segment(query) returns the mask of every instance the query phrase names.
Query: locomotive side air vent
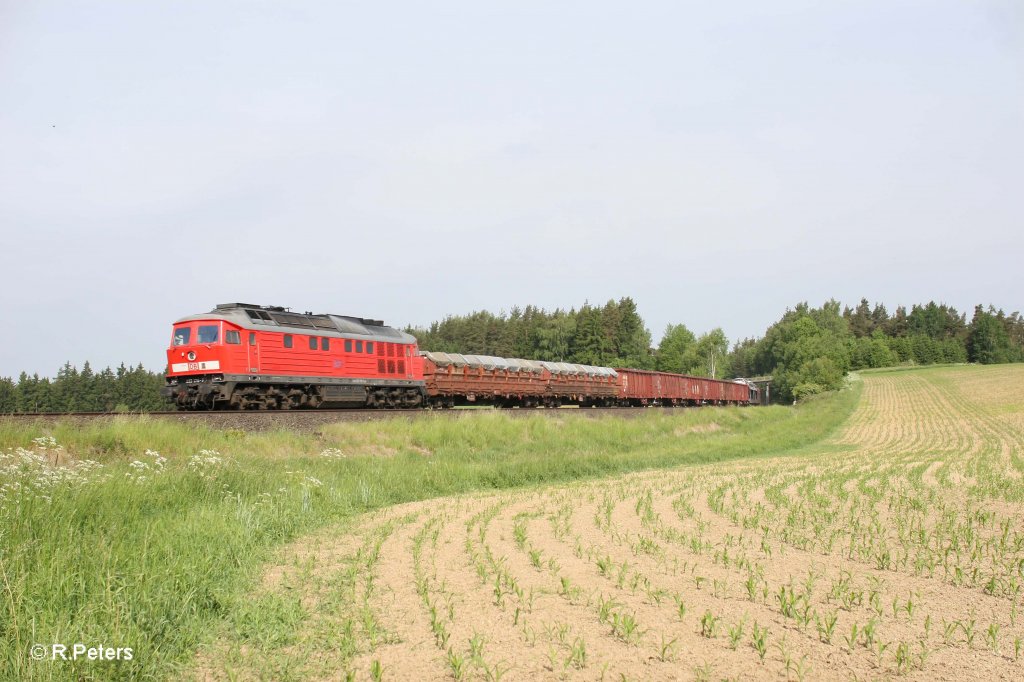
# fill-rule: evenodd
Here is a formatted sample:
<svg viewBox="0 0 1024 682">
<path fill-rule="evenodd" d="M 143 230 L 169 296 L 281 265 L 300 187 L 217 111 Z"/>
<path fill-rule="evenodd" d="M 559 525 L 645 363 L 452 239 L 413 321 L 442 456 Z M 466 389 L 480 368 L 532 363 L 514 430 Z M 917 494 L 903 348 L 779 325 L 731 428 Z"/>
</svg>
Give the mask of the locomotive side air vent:
<svg viewBox="0 0 1024 682">
<path fill-rule="evenodd" d="M 310 315 L 309 318 L 310 323 L 316 328 L 325 329 L 336 330 L 336 326 L 327 315 Z"/>
<path fill-rule="evenodd" d="M 354 316 L 342 315 L 335 315 L 332 317 L 341 318 L 365 326 L 375 326 L 384 327 L 384 321 L 367 318 L 363 318 Z"/>
<path fill-rule="evenodd" d="M 269 314 L 279 325 L 288 326 L 307 327 L 312 328 L 314 325 L 307 316 L 299 314 L 282 312 L 273 312 Z"/>
<path fill-rule="evenodd" d="M 250 309 L 244 310 L 247 314 L 254 322 L 268 324 L 274 324 L 277 322 L 272 319 L 269 313 L 261 309 L 254 310 Z"/>
</svg>

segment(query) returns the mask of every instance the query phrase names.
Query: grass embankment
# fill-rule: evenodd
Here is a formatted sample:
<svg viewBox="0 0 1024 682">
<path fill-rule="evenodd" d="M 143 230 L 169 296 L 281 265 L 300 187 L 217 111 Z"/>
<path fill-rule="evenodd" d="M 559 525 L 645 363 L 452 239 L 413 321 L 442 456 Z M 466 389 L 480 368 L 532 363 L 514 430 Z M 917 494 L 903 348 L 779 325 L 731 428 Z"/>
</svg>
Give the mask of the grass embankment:
<svg viewBox="0 0 1024 682">
<path fill-rule="evenodd" d="M 112 679 L 163 678 L 183 669 L 214 626 L 239 609 L 261 566 L 281 544 L 324 526 L 385 505 L 475 490 L 509 488 L 662 467 L 791 452 L 823 438 L 844 421 L 858 400 L 859 387 L 794 408 L 710 409 L 651 413 L 635 419 L 549 415 L 514 419 L 499 413 L 327 426 L 314 436 L 280 432 L 253 434 L 174 424 L 140 417 L 118 418 L 101 425 L 0 423 L 0 541 L 0 679 Z M 75 644 L 133 647 L 132 661 L 34 662 L 30 657 L 31 644 Z"/>
</svg>

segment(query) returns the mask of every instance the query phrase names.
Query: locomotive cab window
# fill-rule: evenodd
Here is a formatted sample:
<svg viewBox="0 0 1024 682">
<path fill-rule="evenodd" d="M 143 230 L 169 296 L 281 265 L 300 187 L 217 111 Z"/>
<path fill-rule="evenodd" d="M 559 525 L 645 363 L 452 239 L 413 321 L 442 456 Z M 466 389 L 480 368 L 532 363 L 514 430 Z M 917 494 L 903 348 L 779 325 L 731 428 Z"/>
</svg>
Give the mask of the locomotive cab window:
<svg viewBox="0 0 1024 682">
<path fill-rule="evenodd" d="M 174 339 L 173 344 L 176 346 L 188 345 L 190 343 L 191 335 L 191 327 L 181 327 L 174 330 Z"/>
<path fill-rule="evenodd" d="M 226 343 L 236 345 L 240 345 L 241 341 L 240 332 L 236 330 L 226 330 L 225 333 L 225 339 Z"/>
<path fill-rule="evenodd" d="M 283 343 L 285 348 L 292 348 L 293 344 L 293 337 L 289 334 L 285 334 L 283 338 Z"/>
<path fill-rule="evenodd" d="M 327 352 L 330 348 L 329 338 L 324 337 L 320 339 L 321 345 L 321 349 Z"/>
<path fill-rule="evenodd" d="M 309 338 L 309 349 L 312 350 L 318 350 L 317 337 L 311 337 L 313 336 L 307 338 Z"/>
<path fill-rule="evenodd" d="M 255 346 L 256 344 L 256 333 L 254 332 L 250 332 L 249 335 L 249 345 L 251 346 Z"/>
<path fill-rule="evenodd" d="M 198 328 L 197 343 L 202 344 L 211 344 L 216 343 L 218 339 L 219 329 L 217 325 L 200 325 Z"/>
</svg>

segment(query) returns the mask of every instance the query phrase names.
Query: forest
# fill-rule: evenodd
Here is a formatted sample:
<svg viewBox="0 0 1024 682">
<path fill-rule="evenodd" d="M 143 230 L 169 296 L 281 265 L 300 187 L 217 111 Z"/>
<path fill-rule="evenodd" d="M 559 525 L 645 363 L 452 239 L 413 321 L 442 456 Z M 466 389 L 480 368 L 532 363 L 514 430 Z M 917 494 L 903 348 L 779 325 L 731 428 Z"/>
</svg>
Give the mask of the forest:
<svg viewBox="0 0 1024 682">
<path fill-rule="evenodd" d="M 482 311 L 444 318 L 425 329 L 408 328 L 424 350 L 569 362 L 591 365 L 648 369 L 719 378 L 772 376 L 772 398 L 787 402 L 840 387 L 849 371 L 890 366 L 972 362 L 986 364 L 1024 361 L 1024 317 L 988 306 L 976 305 L 970 320 L 951 306 L 934 302 L 896 307 L 891 314 L 882 303 L 870 304 L 865 298 L 853 309 L 832 299 L 815 309 L 803 302 L 786 311 L 759 339 L 729 340 L 720 327 L 696 336 L 684 323 L 668 325 L 656 347 L 632 297 L 624 297 L 597 307 L 585 302 L 580 308 L 547 310 L 530 305 L 496 313 Z M 18 378 L 0 377 L 0 413 L 77 412 L 146 412 L 167 409 L 159 393 L 164 374 L 126 365 L 95 372 L 87 361 L 80 369 L 68 362 L 51 378 L 22 372 Z"/>
</svg>

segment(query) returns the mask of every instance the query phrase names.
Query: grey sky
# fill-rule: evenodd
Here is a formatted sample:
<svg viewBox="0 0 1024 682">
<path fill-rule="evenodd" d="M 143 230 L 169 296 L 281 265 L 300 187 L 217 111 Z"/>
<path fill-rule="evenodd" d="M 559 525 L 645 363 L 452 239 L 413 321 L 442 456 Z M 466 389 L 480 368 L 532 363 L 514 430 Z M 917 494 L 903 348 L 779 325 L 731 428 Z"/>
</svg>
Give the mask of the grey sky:
<svg viewBox="0 0 1024 682">
<path fill-rule="evenodd" d="M 531 303 L 552 309 L 632 295 L 656 340 L 668 323 L 682 322 L 698 333 L 721 325 L 730 339 L 757 335 L 796 301 L 880 299 L 890 306 L 940 299 L 968 312 L 978 302 L 1021 308 L 1024 241 L 1024 5 L 1014 0 L 941 2 L 558 3 L 94 2 L 0 2 L 0 238 L 5 286 L 0 293 L 0 375 L 53 374 L 63 362 L 162 367 L 172 320 L 234 300 L 383 318 L 391 324 L 423 324 L 450 314 Z"/>
</svg>

